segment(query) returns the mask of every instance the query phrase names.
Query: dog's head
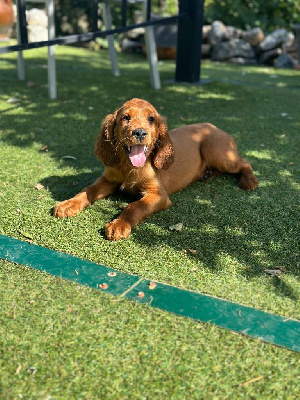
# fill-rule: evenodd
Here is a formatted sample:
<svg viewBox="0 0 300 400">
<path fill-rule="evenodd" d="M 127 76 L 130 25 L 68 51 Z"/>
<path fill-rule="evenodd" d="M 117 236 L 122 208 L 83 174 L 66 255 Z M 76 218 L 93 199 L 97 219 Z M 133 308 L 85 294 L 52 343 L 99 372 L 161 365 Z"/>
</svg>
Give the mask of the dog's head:
<svg viewBox="0 0 300 400">
<path fill-rule="evenodd" d="M 96 142 L 95 151 L 98 158 L 107 166 L 116 167 L 124 160 L 134 167 L 138 168 L 143 166 L 147 160 L 152 159 L 156 168 L 161 169 L 166 169 L 173 163 L 173 148 L 167 130 L 167 126 L 164 120 L 150 103 L 140 99 L 133 99 L 123 104 L 121 108 L 115 111 L 115 113 L 107 116 L 103 122 L 100 134 Z"/>
</svg>

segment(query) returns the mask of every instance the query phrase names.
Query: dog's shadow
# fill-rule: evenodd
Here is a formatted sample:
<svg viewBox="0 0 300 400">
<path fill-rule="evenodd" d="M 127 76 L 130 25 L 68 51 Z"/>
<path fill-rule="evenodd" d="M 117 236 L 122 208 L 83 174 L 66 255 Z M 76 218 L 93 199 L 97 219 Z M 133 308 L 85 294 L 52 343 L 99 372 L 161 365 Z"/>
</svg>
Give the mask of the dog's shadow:
<svg viewBox="0 0 300 400">
<path fill-rule="evenodd" d="M 51 193 L 54 200 L 58 201 L 62 201 L 70 198 L 74 196 L 78 193 L 85 187 L 93 183 L 97 178 L 101 176 L 102 172 L 103 171 L 100 170 L 87 173 L 77 173 L 73 175 L 59 176 L 50 176 L 41 180 L 41 184 L 48 189 Z"/>
<path fill-rule="evenodd" d="M 103 169 L 99 168 L 98 170 L 92 172 L 63 176 L 50 176 L 41 180 L 41 184 L 50 192 L 53 198 L 57 202 L 63 201 L 73 197 L 80 192 L 86 187 L 90 185 L 96 181 L 103 173 Z M 125 191 L 117 190 L 114 194 L 108 197 L 113 199 L 118 200 L 124 203 L 130 203 L 140 198 L 139 196 L 133 196 Z M 54 208 L 48 211 L 52 214 Z"/>
</svg>

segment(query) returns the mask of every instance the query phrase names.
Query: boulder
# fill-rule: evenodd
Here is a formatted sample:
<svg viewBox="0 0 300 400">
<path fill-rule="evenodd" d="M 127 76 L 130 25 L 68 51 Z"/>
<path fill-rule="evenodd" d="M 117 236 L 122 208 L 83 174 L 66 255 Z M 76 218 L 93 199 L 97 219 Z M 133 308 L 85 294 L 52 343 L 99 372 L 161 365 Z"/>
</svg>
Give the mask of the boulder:
<svg viewBox="0 0 300 400">
<path fill-rule="evenodd" d="M 211 25 L 203 25 L 202 32 L 202 37 L 203 41 L 207 41 L 208 39 L 209 33 L 211 30 Z"/>
<path fill-rule="evenodd" d="M 253 49 L 248 42 L 242 39 L 232 39 L 225 42 L 221 42 L 216 45 L 213 50 L 212 55 L 212 59 L 215 61 L 221 61 L 226 60 L 230 58 L 237 57 L 242 57 L 248 59 L 256 59 L 255 53 Z"/>
<path fill-rule="evenodd" d="M 274 67 L 279 68 L 295 68 L 295 67 L 297 63 L 290 55 L 283 53 L 275 60 L 274 65 Z"/>
<path fill-rule="evenodd" d="M 288 46 L 292 44 L 294 39 L 294 34 L 284 29 L 276 29 L 275 31 L 265 37 L 265 39 L 259 44 L 258 49 L 258 50 L 262 52 L 274 49 L 283 45 L 287 45 Z"/>
<path fill-rule="evenodd" d="M 240 29 L 236 28 L 232 26 L 228 26 L 227 25 L 226 30 L 223 36 L 223 39 L 228 40 L 233 39 L 237 39 L 241 38 L 243 31 Z"/>
<path fill-rule="evenodd" d="M 220 21 L 214 21 L 211 26 L 211 29 L 208 34 L 208 39 L 209 43 L 213 46 L 222 41 L 226 32 L 226 26 Z"/>
<path fill-rule="evenodd" d="M 247 41 L 250 45 L 255 46 L 259 45 L 264 39 L 265 37 L 263 32 L 261 28 L 257 27 L 250 30 L 242 32 L 242 38 Z"/>
<path fill-rule="evenodd" d="M 258 60 L 260 64 L 272 64 L 275 58 L 282 54 L 282 49 L 280 48 L 277 48 L 263 52 L 259 57 Z"/>
</svg>

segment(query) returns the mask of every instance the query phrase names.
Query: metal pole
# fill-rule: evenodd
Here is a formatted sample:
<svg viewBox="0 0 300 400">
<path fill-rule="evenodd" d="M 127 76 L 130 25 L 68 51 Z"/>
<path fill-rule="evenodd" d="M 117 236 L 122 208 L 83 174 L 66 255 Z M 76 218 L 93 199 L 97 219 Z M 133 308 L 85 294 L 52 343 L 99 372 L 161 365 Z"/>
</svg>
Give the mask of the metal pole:
<svg viewBox="0 0 300 400">
<path fill-rule="evenodd" d="M 184 82 L 195 83 L 200 81 L 201 48 L 202 40 L 203 12 L 204 4 L 204 0 L 179 0 L 179 13 L 186 13 L 186 17 L 179 20 L 178 25 L 177 51 L 175 81 L 180 82 Z"/>
</svg>

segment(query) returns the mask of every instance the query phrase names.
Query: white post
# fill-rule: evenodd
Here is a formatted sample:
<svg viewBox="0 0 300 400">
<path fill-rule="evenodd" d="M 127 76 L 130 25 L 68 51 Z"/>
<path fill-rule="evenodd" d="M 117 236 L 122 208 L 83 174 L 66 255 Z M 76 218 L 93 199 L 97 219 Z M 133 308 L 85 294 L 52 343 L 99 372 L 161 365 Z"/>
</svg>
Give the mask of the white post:
<svg viewBox="0 0 300 400">
<path fill-rule="evenodd" d="M 109 53 L 111 62 L 112 71 L 114 76 L 119 76 L 120 74 L 117 61 L 117 56 L 116 51 L 114 45 L 114 35 L 108 35 L 107 37 L 109 49 Z M 111 30 L 112 28 L 112 19 L 111 14 L 110 5 L 103 1 L 102 6 L 103 14 L 103 18 L 104 24 L 107 30 Z"/>
<path fill-rule="evenodd" d="M 150 75 L 151 85 L 153 89 L 161 89 L 160 75 L 159 77 L 158 66 L 157 52 L 154 34 L 154 30 L 153 26 L 147 26 L 145 29 L 145 40 L 147 56 L 150 69 Z M 143 7 L 143 14 L 144 20 L 146 20 L 147 12 L 147 6 L 148 0 L 145 0 Z"/>
<path fill-rule="evenodd" d="M 57 99 L 57 91 L 56 74 L 55 51 L 55 45 L 51 46 L 48 46 L 48 91 L 50 99 Z M 46 0 L 47 13 L 48 17 L 48 40 L 55 39 L 55 30 L 54 7 L 54 0 Z"/>
</svg>

